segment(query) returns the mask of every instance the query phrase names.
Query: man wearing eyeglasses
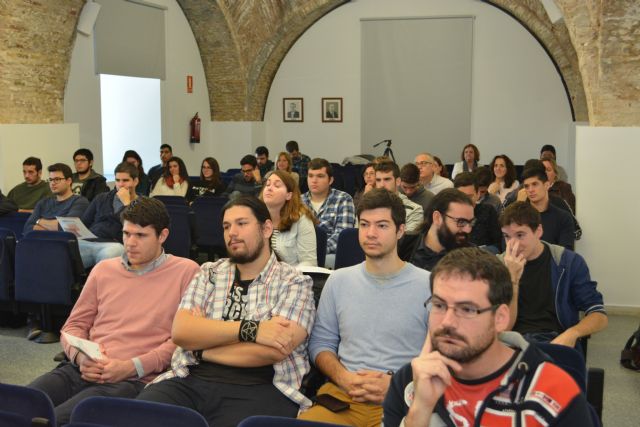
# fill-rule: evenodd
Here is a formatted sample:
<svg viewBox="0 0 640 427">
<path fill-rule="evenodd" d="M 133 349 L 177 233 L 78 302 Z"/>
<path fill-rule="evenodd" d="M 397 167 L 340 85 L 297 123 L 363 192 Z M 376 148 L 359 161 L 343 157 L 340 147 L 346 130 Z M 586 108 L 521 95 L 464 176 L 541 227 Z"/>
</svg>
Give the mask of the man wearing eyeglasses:
<svg viewBox="0 0 640 427">
<path fill-rule="evenodd" d="M 400 171 L 398 165 L 390 161 L 386 162 L 380 162 L 375 166 L 376 182 L 376 188 L 383 188 L 398 195 L 402 201 L 405 208 L 406 213 L 405 232 L 413 234 L 418 233 L 424 219 L 424 212 L 423 207 L 413 202 L 406 196 L 398 192 L 398 188 L 400 183 Z"/>
<path fill-rule="evenodd" d="M 73 158 L 76 171 L 72 176 L 72 193 L 81 195 L 91 201 L 99 194 L 110 191 L 109 187 L 106 183 L 106 178 L 93 170 L 93 154 L 89 149 L 81 148 L 74 153 Z"/>
<path fill-rule="evenodd" d="M 367 257 L 363 263 L 334 271 L 326 282 L 320 299 L 316 321 L 309 342 L 309 353 L 316 366 L 330 380 L 319 389 L 317 398 L 318 404 L 302 414 L 298 418 L 354 426 L 379 426 L 382 415 L 381 405 L 394 372 L 418 354 L 426 335 L 427 321 L 421 298 L 428 298 L 429 273 L 401 260 L 397 254 L 397 242 L 405 230 L 405 208 L 397 194 L 377 187 L 364 195 L 357 207 L 359 243 Z M 325 402 L 333 398 L 347 408 L 341 411 Z"/>
<path fill-rule="evenodd" d="M 427 305 L 429 329 L 421 354 L 398 371 L 394 376 L 384 403 L 384 427 L 451 426 L 469 426 L 554 425 L 593 426 L 585 396 L 571 376 L 550 361 L 542 351 L 515 332 L 507 332 L 510 322 L 510 303 L 513 295 L 509 271 L 496 257 L 479 248 L 465 248 L 448 253 L 434 269 L 430 277 L 432 296 Z"/>
<path fill-rule="evenodd" d="M 445 189 L 434 197 L 425 215 L 425 222 L 419 235 L 406 235 L 399 244 L 399 254 L 402 259 L 410 262 L 418 267 L 431 271 L 438 261 L 444 257 L 448 252 L 454 249 L 471 245 L 470 234 L 476 222 L 472 200 L 465 194 L 456 189 Z"/>
<path fill-rule="evenodd" d="M 435 161 L 432 155 L 428 153 L 420 153 L 415 158 L 414 162 L 420 171 L 420 183 L 428 190 L 435 194 L 437 194 L 444 189 L 453 187 L 452 181 L 439 175 L 435 170 Z"/>
<path fill-rule="evenodd" d="M 72 173 L 71 169 L 68 165 L 61 163 L 56 163 L 48 167 L 49 177 L 49 185 L 53 195 L 39 201 L 24 226 L 24 233 L 34 230 L 43 230 L 58 231 L 59 224 L 55 217 L 60 216 L 80 217 L 90 204 L 85 197 L 73 193 L 71 188 L 72 182 Z"/>
<path fill-rule="evenodd" d="M 260 170 L 255 156 L 251 155 L 246 155 L 240 160 L 241 171 L 233 177 L 224 194 L 233 199 L 241 195 L 250 195 L 257 196 L 261 189 L 261 179 Z"/>
</svg>

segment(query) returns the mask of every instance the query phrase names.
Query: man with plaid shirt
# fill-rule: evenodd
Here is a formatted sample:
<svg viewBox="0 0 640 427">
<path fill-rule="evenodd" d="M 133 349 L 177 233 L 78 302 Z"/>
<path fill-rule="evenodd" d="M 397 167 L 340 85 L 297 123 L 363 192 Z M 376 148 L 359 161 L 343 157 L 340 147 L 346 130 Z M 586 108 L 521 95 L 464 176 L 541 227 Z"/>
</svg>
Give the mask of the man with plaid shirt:
<svg viewBox="0 0 640 427">
<path fill-rule="evenodd" d="M 338 237 L 342 230 L 355 227 L 355 210 L 353 200 L 349 194 L 329 187 L 333 181 L 333 171 L 330 163 L 326 159 L 316 158 L 310 162 L 307 180 L 309 189 L 302 197 L 305 204 L 314 211 L 319 221 L 319 225 L 328 235 L 326 264 L 327 268 L 333 268 L 335 261 L 335 255 Z"/>
<path fill-rule="evenodd" d="M 311 160 L 309 156 L 303 154 L 299 151 L 299 147 L 297 141 L 290 140 L 286 144 L 286 148 L 287 152 L 291 155 L 292 161 L 292 167 L 293 171 L 297 173 L 302 181 L 303 182 L 307 178 L 308 170 L 308 166 Z"/>
<path fill-rule="evenodd" d="M 156 381 L 139 395 L 138 399 L 186 406 L 201 413 L 211 425 L 218 427 L 235 426 L 243 419 L 252 415 L 267 415 L 295 417 L 299 410 L 309 407 L 311 402 L 299 392 L 302 378 L 308 371 L 307 339 L 314 322 L 315 310 L 311 280 L 287 264 L 278 262 L 269 245 L 273 227 L 267 207 L 254 196 L 242 196 L 226 204 L 222 211 L 224 235 L 229 258 L 202 265 L 200 274 L 192 281 L 184 295 L 173 324 L 172 339 L 179 346 L 173 356 L 171 370 L 159 376 Z"/>
</svg>

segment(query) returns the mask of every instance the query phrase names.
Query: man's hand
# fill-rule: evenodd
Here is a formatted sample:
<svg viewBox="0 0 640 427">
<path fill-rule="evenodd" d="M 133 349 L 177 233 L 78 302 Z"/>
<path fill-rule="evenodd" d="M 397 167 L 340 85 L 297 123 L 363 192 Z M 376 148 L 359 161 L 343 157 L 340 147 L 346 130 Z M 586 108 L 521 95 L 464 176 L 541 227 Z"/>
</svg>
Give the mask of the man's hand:
<svg viewBox="0 0 640 427">
<path fill-rule="evenodd" d="M 357 402 L 367 402 L 381 405 L 384 400 L 390 384 L 391 379 L 391 375 L 379 371 L 361 370 L 355 373 L 356 375 L 355 380 L 352 384 L 352 390 L 348 393 L 353 400 Z"/>
<path fill-rule="evenodd" d="M 132 360 L 122 360 L 106 358 L 100 362 L 104 363 L 101 375 L 101 382 L 106 383 L 115 383 L 120 382 L 132 377 L 136 376 L 136 371 L 135 366 Z"/>
<path fill-rule="evenodd" d="M 499 183 L 495 182 L 492 182 L 489 186 L 487 190 L 490 194 L 494 194 L 494 195 L 498 193 L 500 189 L 500 187 Z"/>
<path fill-rule="evenodd" d="M 444 356 L 436 351 L 432 351 L 432 348 L 430 336 L 428 336 L 420 355 L 412 360 L 411 364 L 413 372 L 414 396 L 412 407 L 415 411 L 423 410 L 432 413 L 433 409 L 447 387 L 451 385 L 451 376 L 449 368 L 457 372 L 461 372 L 462 368 L 458 362 Z"/>
<path fill-rule="evenodd" d="M 523 202 L 527 201 L 528 198 L 526 190 L 523 188 L 518 191 L 516 201 L 520 201 Z"/>
<path fill-rule="evenodd" d="M 580 334 L 573 329 L 569 328 L 552 340 L 551 343 L 565 346 L 569 347 L 574 348 L 578 339 L 580 338 Z"/>
<path fill-rule="evenodd" d="M 253 171 L 253 177 L 257 184 L 262 182 L 262 178 L 260 172 L 260 170 L 257 166 Z"/>
<path fill-rule="evenodd" d="M 131 195 L 130 190 L 124 187 L 121 187 L 116 193 L 116 195 L 121 202 L 122 202 L 124 206 L 128 206 L 130 204 L 131 200 Z M 175 181 L 173 182 L 177 182 L 179 181 Z"/>
<path fill-rule="evenodd" d="M 523 272 L 526 260 L 522 254 L 518 254 L 519 245 L 518 241 L 514 239 L 510 239 L 506 245 L 506 249 L 504 257 L 504 261 L 505 265 L 508 269 L 511 277 L 512 283 L 516 286 L 518 285 Z"/>
<path fill-rule="evenodd" d="M 275 348 L 277 350 L 286 355 L 293 351 L 293 332 L 290 321 L 282 317 L 274 317 L 273 319 L 260 321 L 256 339 L 256 343 Z"/>
<path fill-rule="evenodd" d="M 102 382 L 101 379 L 101 375 L 103 371 L 103 365 L 101 361 L 95 361 L 91 359 L 83 353 L 79 352 L 76 357 L 75 362 L 78 366 L 81 373 L 81 378 L 86 381 L 98 383 Z"/>
</svg>

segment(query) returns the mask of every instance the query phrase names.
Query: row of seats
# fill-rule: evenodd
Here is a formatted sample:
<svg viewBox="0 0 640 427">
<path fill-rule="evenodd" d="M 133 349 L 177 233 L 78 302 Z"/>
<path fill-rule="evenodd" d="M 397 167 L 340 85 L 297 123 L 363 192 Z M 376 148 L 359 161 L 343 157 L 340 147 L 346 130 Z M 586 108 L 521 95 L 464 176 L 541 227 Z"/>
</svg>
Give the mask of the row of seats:
<svg viewBox="0 0 640 427">
<path fill-rule="evenodd" d="M 158 427 L 209 427 L 202 414 L 188 408 L 173 405 L 120 398 L 99 396 L 87 398 L 77 405 L 72 413 L 68 427 L 93 426 L 103 426 L 135 427 L 152 425 Z M 56 426 L 56 419 L 52 402 L 46 394 L 38 390 L 16 385 L 0 384 L 0 425 L 16 427 Z M 320 427 L 328 427 L 334 425 L 300 420 L 291 418 L 262 416 L 253 416 L 242 421 L 238 427 L 273 427 L 277 426 Z"/>
</svg>

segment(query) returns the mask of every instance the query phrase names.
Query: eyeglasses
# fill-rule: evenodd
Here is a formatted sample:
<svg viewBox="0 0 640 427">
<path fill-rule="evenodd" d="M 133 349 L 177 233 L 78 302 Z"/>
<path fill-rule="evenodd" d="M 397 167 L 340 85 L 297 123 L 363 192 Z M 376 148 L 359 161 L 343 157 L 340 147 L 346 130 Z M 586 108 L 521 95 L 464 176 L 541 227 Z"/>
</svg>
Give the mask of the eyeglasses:
<svg viewBox="0 0 640 427">
<path fill-rule="evenodd" d="M 450 216 L 451 215 L 444 214 L 446 217 L 451 219 L 455 221 L 458 228 L 463 228 L 468 225 L 473 228 L 477 222 L 477 218 L 473 218 L 469 220 L 465 218 L 458 218 Z"/>
<path fill-rule="evenodd" d="M 433 165 L 433 162 L 427 161 L 418 161 L 414 163 L 416 164 L 415 165 L 419 167 L 423 166 L 432 165 Z"/>
<path fill-rule="evenodd" d="M 54 182 L 53 183 L 57 184 L 61 182 L 62 181 L 66 180 L 68 178 L 60 177 L 55 177 L 57 178 L 52 178 L 48 179 L 49 184 L 50 183 Z"/>
<path fill-rule="evenodd" d="M 77 158 L 79 159 L 74 159 L 74 163 L 81 163 L 88 162 L 89 160 L 85 158 Z"/>
<path fill-rule="evenodd" d="M 241 172 L 244 174 L 249 174 L 253 173 L 254 169 L 241 169 Z"/>
<path fill-rule="evenodd" d="M 485 312 L 494 311 L 501 305 L 499 303 L 486 308 L 481 309 L 472 304 L 465 303 L 457 305 L 449 306 L 443 301 L 439 299 L 430 297 L 424 304 L 425 307 L 430 315 L 441 316 L 445 315 L 450 307 L 453 311 L 455 316 L 459 318 L 472 319 Z"/>
</svg>

